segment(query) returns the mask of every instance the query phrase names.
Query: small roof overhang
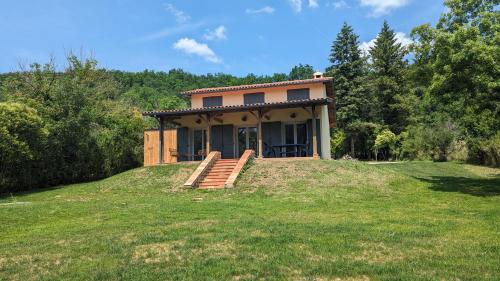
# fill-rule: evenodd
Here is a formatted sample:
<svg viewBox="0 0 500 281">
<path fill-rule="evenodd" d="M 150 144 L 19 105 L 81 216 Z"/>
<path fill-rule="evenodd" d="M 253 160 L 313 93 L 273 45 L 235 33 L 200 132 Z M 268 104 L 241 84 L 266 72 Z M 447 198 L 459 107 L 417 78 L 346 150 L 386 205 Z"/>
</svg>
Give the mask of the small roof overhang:
<svg viewBox="0 0 500 281">
<path fill-rule="evenodd" d="M 245 105 L 223 106 L 200 108 L 195 108 L 171 110 L 147 111 L 142 113 L 143 116 L 162 117 L 178 117 L 192 115 L 216 113 L 242 112 L 245 111 L 255 111 L 265 109 L 278 109 L 302 107 L 317 105 L 321 105 L 330 104 L 334 102 L 333 98 L 327 97 L 326 98 L 308 99 L 279 102 Z"/>
</svg>

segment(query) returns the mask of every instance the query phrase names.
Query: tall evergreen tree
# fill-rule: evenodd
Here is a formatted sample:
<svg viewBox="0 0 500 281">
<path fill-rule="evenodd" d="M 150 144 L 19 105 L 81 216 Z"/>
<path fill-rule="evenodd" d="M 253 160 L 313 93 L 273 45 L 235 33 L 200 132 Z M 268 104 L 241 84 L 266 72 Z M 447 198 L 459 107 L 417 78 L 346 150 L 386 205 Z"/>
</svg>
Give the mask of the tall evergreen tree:
<svg viewBox="0 0 500 281">
<path fill-rule="evenodd" d="M 403 57 L 407 54 L 406 48 L 399 43 L 396 38 L 396 33 L 390 28 L 388 23 L 385 20 L 382 28 L 375 41 L 374 45 L 369 51 L 372 61 L 374 89 L 378 100 L 377 104 L 380 109 L 381 120 L 395 133 L 400 133 L 406 125 L 406 121 L 411 104 L 407 98 L 407 92 L 405 80 L 406 76 L 405 73 L 407 64 Z"/>
<path fill-rule="evenodd" d="M 370 97 L 369 92 L 366 87 L 365 77 L 366 73 L 366 61 L 361 54 L 358 37 L 347 23 L 344 23 L 332 45 L 330 57 L 331 66 L 327 70 L 328 74 L 334 78 L 335 85 L 337 112 L 337 122 L 339 127 L 345 131 L 350 142 L 351 151 L 351 155 L 355 157 L 355 141 L 361 132 L 365 131 L 366 123 L 370 118 Z"/>
</svg>

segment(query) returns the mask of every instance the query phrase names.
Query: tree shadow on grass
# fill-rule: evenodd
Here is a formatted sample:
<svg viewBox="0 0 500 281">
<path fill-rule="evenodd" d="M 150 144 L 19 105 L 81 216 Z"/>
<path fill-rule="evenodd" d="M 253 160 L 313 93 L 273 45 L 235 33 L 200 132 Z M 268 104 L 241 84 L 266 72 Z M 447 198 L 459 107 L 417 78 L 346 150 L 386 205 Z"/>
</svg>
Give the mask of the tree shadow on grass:
<svg viewBox="0 0 500 281">
<path fill-rule="evenodd" d="M 434 176 L 429 178 L 416 178 L 422 181 L 430 183 L 431 185 L 429 188 L 436 191 L 449 192 L 459 192 L 475 196 L 487 197 L 492 196 L 500 196 L 500 177 L 498 176 L 490 178 L 472 178 L 462 177 L 440 176 Z"/>
</svg>

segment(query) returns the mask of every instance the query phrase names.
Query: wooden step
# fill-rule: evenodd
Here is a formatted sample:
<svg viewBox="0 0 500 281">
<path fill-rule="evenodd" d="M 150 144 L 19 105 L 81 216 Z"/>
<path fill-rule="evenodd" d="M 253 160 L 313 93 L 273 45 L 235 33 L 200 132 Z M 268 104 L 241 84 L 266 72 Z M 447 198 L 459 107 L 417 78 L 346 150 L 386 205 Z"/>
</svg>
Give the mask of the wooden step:
<svg viewBox="0 0 500 281">
<path fill-rule="evenodd" d="M 217 178 L 228 178 L 230 174 L 209 174 L 205 176 L 206 179 Z"/>
<path fill-rule="evenodd" d="M 213 182 L 202 182 L 201 181 L 200 186 L 224 186 L 225 182 L 226 181 L 215 181 Z"/>
<path fill-rule="evenodd" d="M 200 185 L 199 188 L 202 189 L 223 189 L 226 188 L 222 185 L 218 186 L 204 186 Z"/>
<path fill-rule="evenodd" d="M 209 173 L 210 171 L 225 172 L 229 172 L 229 173 L 235 168 L 233 167 L 216 167 L 211 169 L 210 168 Z"/>
<path fill-rule="evenodd" d="M 206 177 L 200 182 L 209 181 L 223 181 L 227 180 L 228 177 Z"/>
<path fill-rule="evenodd" d="M 233 170 L 235 166 L 230 166 L 232 167 L 226 166 L 228 167 L 213 167 L 209 170 L 217 170 L 224 171 L 228 170 L 229 171 Z"/>
<path fill-rule="evenodd" d="M 234 163 L 215 163 L 216 164 L 212 166 L 214 167 L 221 166 L 235 166 L 238 164 Z"/>
</svg>

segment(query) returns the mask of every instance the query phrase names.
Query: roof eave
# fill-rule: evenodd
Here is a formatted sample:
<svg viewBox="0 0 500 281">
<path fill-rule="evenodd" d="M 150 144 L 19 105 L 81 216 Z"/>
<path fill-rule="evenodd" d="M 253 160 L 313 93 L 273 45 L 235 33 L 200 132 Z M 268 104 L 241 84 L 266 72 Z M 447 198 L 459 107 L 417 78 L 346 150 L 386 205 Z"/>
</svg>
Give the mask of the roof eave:
<svg viewBox="0 0 500 281">
<path fill-rule="evenodd" d="M 329 97 L 319 99 L 303 100 L 291 102 L 268 103 L 249 105 L 233 106 L 217 107 L 201 108 L 181 110 L 169 111 L 157 111 L 143 112 L 142 115 L 145 116 L 155 117 L 162 116 L 178 117 L 192 115 L 205 114 L 214 112 L 225 113 L 234 112 L 249 111 L 269 108 L 270 109 L 279 109 L 299 107 L 303 106 L 320 105 L 333 103 L 333 99 Z"/>
</svg>

